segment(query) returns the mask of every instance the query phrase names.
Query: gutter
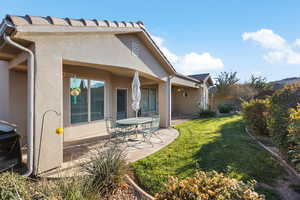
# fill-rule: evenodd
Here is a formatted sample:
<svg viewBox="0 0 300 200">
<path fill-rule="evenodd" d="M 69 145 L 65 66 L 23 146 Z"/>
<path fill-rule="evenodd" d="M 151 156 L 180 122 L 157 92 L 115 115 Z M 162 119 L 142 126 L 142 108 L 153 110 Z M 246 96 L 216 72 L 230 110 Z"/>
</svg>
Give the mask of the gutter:
<svg viewBox="0 0 300 200">
<path fill-rule="evenodd" d="M 35 85 L 34 76 L 35 72 L 34 65 L 34 56 L 33 52 L 29 49 L 11 40 L 10 36 L 7 35 L 6 31 L 9 27 L 10 29 L 14 28 L 13 26 L 9 24 L 6 20 L 3 20 L 0 27 L 0 33 L 2 36 L 5 42 L 19 49 L 28 53 L 28 74 L 28 85 L 27 85 L 29 93 L 28 96 L 28 102 L 27 106 L 28 110 L 27 117 L 27 171 L 23 174 L 21 175 L 25 176 L 29 176 L 32 174 L 33 170 L 33 143 L 34 143 L 33 139 L 34 117 L 34 83 Z"/>
</svg>

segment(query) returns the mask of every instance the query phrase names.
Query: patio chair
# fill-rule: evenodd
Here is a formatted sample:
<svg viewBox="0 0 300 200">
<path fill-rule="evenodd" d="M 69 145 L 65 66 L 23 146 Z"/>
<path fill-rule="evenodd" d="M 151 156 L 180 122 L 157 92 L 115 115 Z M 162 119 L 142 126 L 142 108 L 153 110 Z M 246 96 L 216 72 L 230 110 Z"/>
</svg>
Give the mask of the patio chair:
<svg viewBox="0 0 300 200">
<path fill-rule="evenodd" d="M 142 125 L 142 129 L 139 132 L 144 135 L 143 136 L 146 143 L 146 139 L 153 147 L 153 143 L 151 142 L 151 138 L 154 137 L 155 137 L 161 141 L 161 144 L 163 141 L 159 136 L 157 133 L 158 133 L 160 125 L 160 116 L 158 115 L 153 115 L 152 117 L 152 121 L 148 123 L 146 123 Z"/>
<path fill-rule="evenodd" d="M 124 142 L 125 138 L 123 133 L 121 129 L 117 126 L 116 121 L 113 117 L 106 117 L 105 120 L 106 124 L 106 128 L 108 135 L 109 133 L 109 138 L 107 142 L 103 145 L 107 145 L 108 143 L 112 143 L 112 139 L 118 137 L 124 137 L 122 138 L 124 139 L 120 140 Z"/>
</svg>

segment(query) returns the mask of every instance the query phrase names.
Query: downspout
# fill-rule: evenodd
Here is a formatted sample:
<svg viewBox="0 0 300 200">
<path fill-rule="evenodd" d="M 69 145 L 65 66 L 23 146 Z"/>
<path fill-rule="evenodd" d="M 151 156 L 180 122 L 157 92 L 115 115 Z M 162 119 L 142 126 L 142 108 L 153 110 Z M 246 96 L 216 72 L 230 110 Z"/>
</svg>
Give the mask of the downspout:
<svg viewBox="0 0 300 200">
<path fill-rule="evenodd" d="M 27 85 L 29 93 L 28 96 L 27 109 L 28 107 L 27 126 L 27 171 L 22 175 L 25 176 L 29 176 L 32 174 L 33 170 L 33 147 L 34 143 L 33 138 L 34 116 L 34 76 L 35 72 L 34 65 L 34 56 L 33 52 L 29 49 L 24 47 L 16 42 L 12 41 L 10 37 L 4 33 L 3 36 L 4 40 L 8 43 L 23 51 L 27 52 L 29 56 L 28 59 L 28 85 Z"/>
</svg>

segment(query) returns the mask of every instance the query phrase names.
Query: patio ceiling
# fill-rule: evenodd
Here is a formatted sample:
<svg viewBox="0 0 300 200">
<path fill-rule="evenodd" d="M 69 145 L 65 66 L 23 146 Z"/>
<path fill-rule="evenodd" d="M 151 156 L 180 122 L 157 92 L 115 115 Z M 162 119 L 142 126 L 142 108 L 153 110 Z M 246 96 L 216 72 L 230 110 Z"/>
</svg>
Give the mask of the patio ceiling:
<svg viewBox="0 0 300 200">
<path fill-rule="evenodd" d="M 78 63 L 76 64 L 72 62 L 68 61 L 64 61 L 64 65 L 63 63 L 65 69 L 72 68 L 78 68 L 78 67 L 82 68 L 86 68 L 86 67 L 94 69 L 98 69 L 109 72 L 114 75 L 119 76 L 130 78 L 132 78 L 134 74 L 135 71 L 133 70 L 120 67 L 103 65 L 88 64 Z M 158 82 L 162 82 L 162 80 L 156 78 L 142 72 L 139 72 L 141 82 L 143 83 L 141 84 L 153 84 Z"/>
</svg>

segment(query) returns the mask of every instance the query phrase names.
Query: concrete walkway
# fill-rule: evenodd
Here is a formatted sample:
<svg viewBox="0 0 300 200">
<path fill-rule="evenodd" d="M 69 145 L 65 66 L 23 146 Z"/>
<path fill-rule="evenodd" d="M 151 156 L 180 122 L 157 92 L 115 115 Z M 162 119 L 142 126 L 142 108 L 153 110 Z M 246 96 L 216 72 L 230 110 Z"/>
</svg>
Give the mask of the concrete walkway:
<svg viewBox="0 0 300 200">
<path fill-rule="evenodd" d="M 87 139 L 82 142 L 76 142 L 65 147 L 64 152 L 64 157 L 65 161 L 59 169 L 56 169 L 40 175 L 41 177 L 54 178 L 70 177 L 75 175 L 82 174 L 79 166 L 83 163 L 90 161 L 91 157 L 101 149 L 105 149 L 104 145 L 107 140 L 99 140 L 91 138 L 92 139 Z M 141 136 L 136 139 L 134 135 L 127 143 L 122 143 L 121 146 L 125 149 L 127 157 L 128 162 L 134 162 L 138 160 L 148 156 L 158 151 L 166 146 L 172 142 L 177 138 L 179 134 L 177 130 L 172 128 L 158 130 L 158 137 L 151 137 L 151 143 L 143 141 L 143 139 Z"/>
</svg>

